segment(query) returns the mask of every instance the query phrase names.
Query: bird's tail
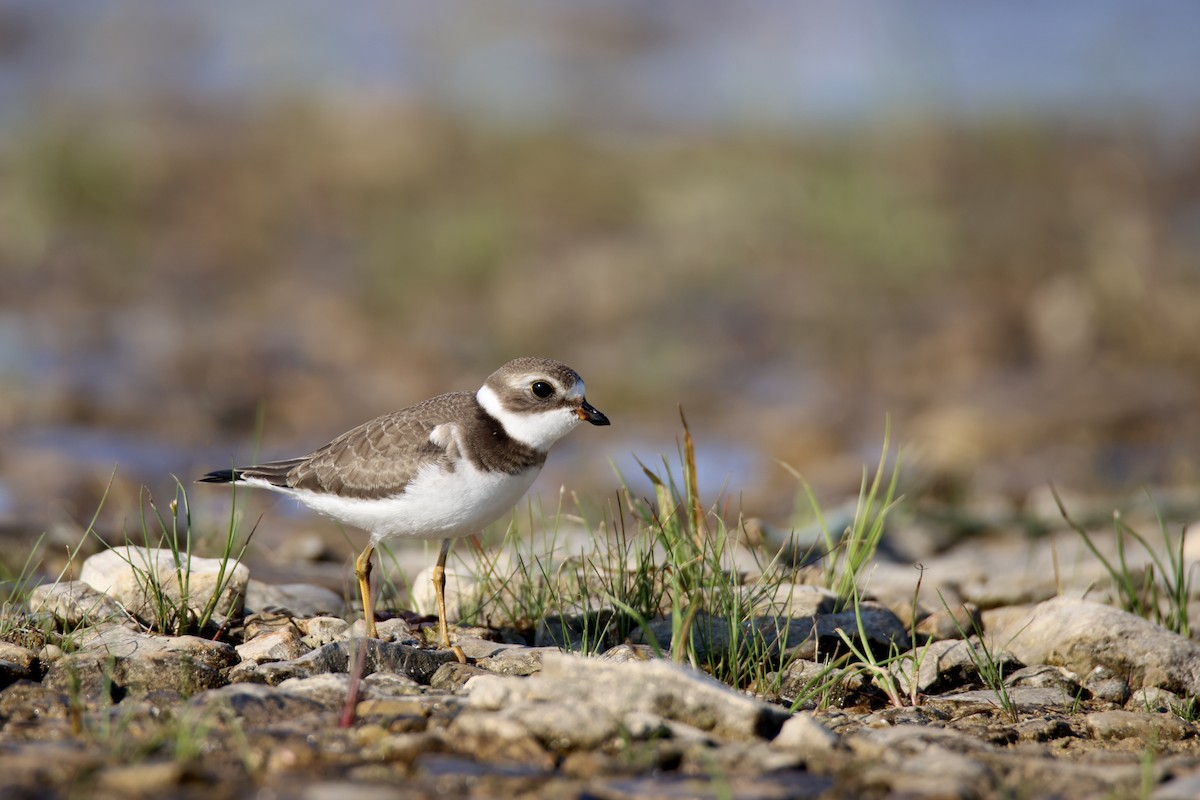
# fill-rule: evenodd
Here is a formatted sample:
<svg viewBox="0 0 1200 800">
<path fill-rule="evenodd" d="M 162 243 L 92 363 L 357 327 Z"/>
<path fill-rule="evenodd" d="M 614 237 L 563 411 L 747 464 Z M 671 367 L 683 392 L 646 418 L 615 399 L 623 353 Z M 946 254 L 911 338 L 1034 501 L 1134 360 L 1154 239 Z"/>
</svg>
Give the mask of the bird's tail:
<svg viewBox="0 0 1200 800">
<path fill-rule="evenodd" d="M 198 482 L 217 483 L 230 483 L 251 480 L 264 482 L 272 486 L 284 487 L 288 486 L 287 478 L 292 469 L 299 463 L 299 459 L 271 462 L 260 465 L 212 471 L 197 480 Z"/>
</svg>

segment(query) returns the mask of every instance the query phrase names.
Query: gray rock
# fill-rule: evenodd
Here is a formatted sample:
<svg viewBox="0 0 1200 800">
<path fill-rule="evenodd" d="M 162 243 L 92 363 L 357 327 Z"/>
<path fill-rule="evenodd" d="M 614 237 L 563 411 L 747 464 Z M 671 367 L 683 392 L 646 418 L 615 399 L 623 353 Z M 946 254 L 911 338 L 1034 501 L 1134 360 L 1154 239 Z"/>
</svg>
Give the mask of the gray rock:
<svg viewBox="0 0 1200 800">
<path fill-rule="evenodd" d="M 387 698 L 410 697 L 415 693 L 420 691 L 422 685 L 408 676 L 399 674 L 383 672 L 377 672 L 363 677 L 362 684 L 367 697 L 383 699 Z"/>
<path fill-rule="evenodd" d="M 44 684 L 25 680 L 20 680 L 0 691 L 0 717 L 7 724 L 17 721 L 29 722 L 53 719 L 64 719 L 68 716 L 69 700 L 66 694 Z"/>
<path fill-rule="evenodd" d="M 424 641 L 420 635 L 402 618 L 393 618 L 377 622 L 378 641 L 400 643 L 416 647 L 422 645 Z M 361 640 L 367 637 L 366 622 L 359 616 L 339 640 Z"/>
<path fill-rule="evenodd" d="M 1123 710 L 1107 710 L 1088 714 L 1085 718 L 1085 725 L 1089 733 L 1096 739 L 1131 739 L 1139 741 L 1175 741 L 1195 735 L 1197 727 L 1171 715 L 1143 713 Z"/>
<path fill-rule="evenodd" d="M 891 610 L 877 603 L 865 602 L 860 605 L 860 614 L 864 638 L 859 631 L 859 621 L 853 609 L 831 614 L 822 614 L 812 619 L 795 619 L 790 621 L 786 629 L 785 653 L 790 656 L 811 660 L 823 660 L 848 650 L 838 631 L 842 630 L 860 648 L 869 648 L 880 660 L 910 650 L 912 646 L 908 630 Z"/>
<path fill-rule="evenodd" d="M 78 639 L 78 652 L 99 654 L 116 658 L 135 658 L 158 653 L 177 653 L 194 662 L 218 671 L 227 669 L 239 661 L 236 650 L 230 645 L 195 636 L 172 636 L 148 634 L 130 630 L 121 626 L 109 625 L 90 629 Z"/>
<path fill-rule="evenodd" d="M 86 559 L 80 572 L 80 580 L 119 603 L 132 614 L 142 617 L 152 614 L 155 602 L 154 587 L 173 604 L 185 606 L 192 615 L 197 615 L 217 596 L 213 620 L 217 622 L 241 616 L 249 573 L 246 567 L 238 562 L 180 554 L 181 567 L 170 550 L 138 547 L 129 545 L 103 551 Z M 186 578 L 181 585 L 180 570 Z"/>
<path fill-rule="evenodd" d="M 652 647 L 648 645 L 642 645 L 623 643 L 607 650 L 599 656 L 604 661 L 615 662 L 646 661 L 657 657 Z"/>
<path fill-rule="evenodd" d="M 486 670 L 472 664 L 462 664 L 454 660 L 442 664 L 429 680 L 430 688 L 447 691 L 457 691 L 463 688 L 470 679 L 477 676 L 491 674 Z"/>
<path fill-rule="evenodd" d="M 30 595 L 30 609 L 32 613 L 49 612 L 65 627 L 75 628 L 83 624 L 95 624 L 101 622 L 127 619 L 127 614 L 120 604 L 82 580 L 44 584 L 34 587 Z"/>
<path fill-rule="evenodd" d="M 291 617 L 308 618 L 328 615 L 337 617 L 344 613 L 345 603 L 341 595 L 326 588 L 303 583 L 279 585 L 270 584 L 251 579 L 247 585 L 244 604 L 246 613 L 276 612 L 286 614 Z"/>
<path fill-rule="evenodd" d="M 1082 686 L 1078 675 L 1064 668 L 1047 665 L 1035 665 L 1018 669 L 1012 672 L 1005 672 L 1004 682 L 1006 686 L 1017 687 L 1053 688 L 1058 689 L 1068 696 L 1079 696 Z"/>
<path fill-rule="evenodd" d="M 42 666 L 37 654 L 27 648 L 8 642 L 0 641 L 0 689 L 18 680 L 33 678 L 40 675 Z"/>
<path fill-rule="evenodd" d="M 527 676 L 541 671 L 543 657 L 548 653 L 555 653 L 559 652 L 557 648 L 534 648 L 515 646 L 507 646 L 490 656 L 477 660 L 477 666 L 494 673 L 505 675 Z"/>
<path fill-rule="evenodd" d="M 95 777 L 96 786 L 105 793 L 110 793 L 114 796 L 141 796 L 166 794 L 180 783 L 185 774 L 185 765 L 181 762 L 159 762 L 122 765 L 105 766 Z"/>
<path fill-rule="evenodd" d="M 1121 676 L 1127 676 L 1134 689 L 1155 686 L 1186 695 L 1200 694 L 1200 645 L 1168 631 L 1146 620 L 1110 606 L 1071 598 L 1055 598 L 1028 609 L 985 612 L 985 623 L 992 641 L 1010 650 L 1024 663 L 1062 666 L 1080 675 L 1088 675 L 1096 666 L 1102 666 Z"/>
<path fill-rule="evenodd" d="M 200 694 L 191 700 L 190 706 L 197 709 L 220 708 L 229 708 L 246 727 L 262 727 L 317 714 L 328 714 L 331 718 L 334 712 L 327 710 L 324 705 L 312 699 L 284 692 L 272 687 L 254 684 L 234 684 Z"/>
<path fill-rule="evenodd" d="M 830 702 L 835 702 L 849 693 L 861 690 L 867 684 L 860 673 L 832 666 L 828 663 L 797 659 L 790 663 L 779 679 L 778 699 L 790 704 L 801 703 L 804 708 L 811 708 Z"/>
<path fill-rule="evenodd" d="M 380 671 L 401 673 L 425 685 L 441 665 L 456 658 L 452 651 L 431 650 L 372 639 L 359 639 L 330 643 L 292 661 L 270 662 L 259 665 L 252 675 L 244 676 L 243 680 L 273 684 L 277 684 L 289 678 L 310 676 L 325 673 L 340 673 L 349 671 L 353 659 L 357 660 L 361 653 L 365 658 L 363 675 Z"/>
<path fill-rule="evenodd" d="M 1165 713 L 1184 705 L 1184 701 L 1179 695 L 1157 687 L 1150 687 L 1137 690 L 1132 695 L 1127 703 L 1127 709 L 1133 711 L 1154 712 Z"/>
<path fill-rule="evenodd" d="M 339 617 L 317 616 L 309 619 L 299 619 L 295 621 L 297 625 L 304 633 L 303 640 L 305 644 L 312 648 L 316 648 L 346 638 L 351 627 L 350 623 Z"/>
<path fill-rule="evenodd" d="M 1076 702 L 1073 696 L 1057 687 L 1014 687 L 1004 689 L 1008 702 L 1017 707 L 1024 709 L 1068 709 Z M 935 698 L 937 702 L 960 703 L 984 703 L 1000 709 L 1005 704 L 999 693 L 991 689 L 980 689 L 971 691 L 939 695 Z"/>
<path fill-rule="evenodd" d="M 294 628 L 285 628 L 257 636 L 235 648 L 241 659 L 262 663 L 273 661 L 288 661 L 301 657 L 312 649 L 304 643 Z"/>
<path fill-rule="evenodd" d="M 111 627 L 94 633 L 83 641 L 78 651 L 62 656 L 49 667 L 44 681 L 47 686 L 68 693 L 78 692 L 87 702 L 118 701 L 128 695 L 143 695 L 158 691 L 168 691 L 188 696 L 225 685 L 228 681 L 225 673 L 237 660 L 236 652 L 228 645 L 194 637 L 174 637 L 147 635 L 117 627 Z"/>
<path fill-rule="evenodd" d="M 739 740 L 774 738 L 789 715 L 779 708 L 745 696 L 704 675 L 663 660 L 615 663 L 563 654 L 545 654 L 541 676 L 532 680 L 489 675 L 473 678 L 467 685 L 469 703 L 472 708 L 501 712 L 506 719 L 519 721 L 525 729 L 539 713 L 544 719 L 537 735 L 544 743 L 598 739 L 621 724 L 626 714 L 649 712 L 699 729 L 721 738 Z M 559 731 L 554 725 L 587 722 L 587 732 Z"/>
<path fill-rule="evenodd" d="M 318 703 L 326 709 L 335 710 L 341 708 L 345 703 L 349 694 L 351 678 L 347 673 L 327 673 L 308 677 L 287 679 L 277 685 L 278 691 L 291 696 L 304 698 Z M 359 699 L 368 699 L 370 691 L 360 680 L 359 689 Z"/>
<path fill-rule="evenodd" d="M 1200 771 L 1193 772 L 1173 778 L 1161 784 L 1150 793 L 1149 800 L 1194 800 L 1200 796 Z"/>
<path fill-rule="evenodd" d="M 978 640 L 940 640 L 916 648 L 897 662 L 892 671 L 904 692 L 909 693 L 913 687 L 912 671 L 916 669 L 916 690 L 924 694 L 939 694 L 969 684 L 979 684 L 980 678 L 976 660 L 986 658 L 979 648 Z M 993 654 L 992 658 L 1005 673 L 1020 666 L 1019 662 L 1008 653 Z"/>
<path fill-rule="evenodd" d="M 796 751 L 809 756 L 824 754 L 833 750 L 838 741 L 838 736 L 815 719 L 810 713 L 799 712 L 786 721 L 778 734 L 771 743 L 772 747 Z"/>
<path fill-rule="evenodd" d="M 69 694 L 78 694 L 86 703 L 104 703 L 118 701 L 127 695 L 143 695 L 158 691 L 169 691 L 188 696 L 224 685 L 227 681 L 226 672 L 237 660 L 236 652 L 229 645 L 189 636 L 179 637 L 149 635 L 112 625 L 88 631 L 81 639 L 79 649 L 58 659 L 48 668 L 44 681 L 47 686 Z"/>
</svg>

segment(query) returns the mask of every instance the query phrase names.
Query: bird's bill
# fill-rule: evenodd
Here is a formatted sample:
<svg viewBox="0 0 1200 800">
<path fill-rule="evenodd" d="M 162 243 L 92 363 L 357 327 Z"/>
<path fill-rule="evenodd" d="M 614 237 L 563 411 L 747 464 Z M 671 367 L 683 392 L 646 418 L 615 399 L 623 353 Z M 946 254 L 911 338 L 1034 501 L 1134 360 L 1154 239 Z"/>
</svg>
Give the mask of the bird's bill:
<svg viewBox="0 0 1200 800">
<path fill-rule="evenodd" d="M 609 419 L 601 412 L 584 400 L 579 408 L 575 412 L 580 419 L 588 422 L 594 425 L 610 425 Z"/>
</svg>

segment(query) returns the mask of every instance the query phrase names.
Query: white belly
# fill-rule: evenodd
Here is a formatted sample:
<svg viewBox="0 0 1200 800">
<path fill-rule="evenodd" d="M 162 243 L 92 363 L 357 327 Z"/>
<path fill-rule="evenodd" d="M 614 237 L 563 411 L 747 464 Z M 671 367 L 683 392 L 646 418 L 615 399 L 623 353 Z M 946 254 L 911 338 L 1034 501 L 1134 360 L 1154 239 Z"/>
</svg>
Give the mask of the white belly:
<svg viewBox="0 0 1200 800">
<path fill-rule="evenodd" d="M 311 508 L 344 523 L 370 532 L 372 544 L 391 537 L 406 537 L 422 539 L 440 539 L 465 537 L 476 533 L 511 510 L 533 483 L 541 469 L 532 469 L 517 475 L 483 472 L 462 461 L 454 473 L 431 469 L 421 472 L 401 495 L 380 499 L 345 498 L 325 493 L 265 486 L 257 481 L 248 482 L 286 493 Z"/>
</svg>

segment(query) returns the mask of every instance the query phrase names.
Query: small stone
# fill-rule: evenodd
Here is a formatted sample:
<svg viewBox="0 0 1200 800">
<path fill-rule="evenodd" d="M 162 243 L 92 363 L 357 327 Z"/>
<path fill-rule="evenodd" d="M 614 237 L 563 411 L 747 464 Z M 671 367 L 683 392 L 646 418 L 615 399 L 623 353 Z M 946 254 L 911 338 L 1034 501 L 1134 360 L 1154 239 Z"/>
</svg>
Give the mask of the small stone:
<svg viewBox="0 0 1200 800">
<path fill-rule="evenodd" d="M 979 680 L 979 670 L 976 662 L 987 658 L 981 650 L 978 639 L 973 637 L 969 640 L 951 639 L 935 641 L 917 647 L 901 659 L 893 671 L 900 683 L 902 690 L 907 693 L 911 691 L 912 685 L 911 670 L 917 666 L 916 690 L 925 694 L 937 694 L 970 684 L 977 684 Z M 1019 662 L 1008 653 L 994 653 L 990 656 L 1004 674 L 1020 666 Z"/>
<path fill-rule="evenodd" d="M 302 640 L 309 647 L 316 648 L 346 638 L 347 634 L 350 629 L 350 623 L 338 617 L 317 616 L 306 620 L 296 620 L 296 624 L 304 633 Z"/>
<path fill-rule="evenodd" d="M 313 700 L 328 709 L 338 709 L 344 705 L 349 695 L 351 679 L 347 673 L 328 673 L 308 677 L 287 679 L 277 685 L 278 691 L 293 696 Z M 360 682 L 360 692 L 364 691 Z"/>
<path fill-rule="evenodd" d="M 234 648 L 243 660 L 249 660 L 261 663 L 272 661 L 285 661 L 298 658 L 310 650 L 294 629 L 290 627 L 254 637 L 245 643 Z"/>
<path fill-rule="evenodd" d="M 97 777 L 97 784 L 101 789 L 109 791 L 119 796 L 143 796 L 165 793 L 179 784 L 184 774 L 184 764 L 178 760 L 153 763 L 145 763 L 122 766 L 111 766 L 102 770 Z"/>
<path fill-rule="evenodd" d="M 1109 710 L 1088 714 L 1085 718 L 1085 725 L 1094 738 L 1103 740 L 1122 739 L 1132 739 L 1142 741 L 1176 741 L 1195 734 L 1195 726 L 1170 715 L 1160 714 L 1150 714 L 1121 710 Z"/>
<path fill-rule="evenodd" d="M 1178 708 L 1184 705 L 1184 701 L 1179 695 L 1157 687 L 1150 687 L 1134 691 L 1127 704 L 1127 710 L 1151 713 L 1155 712 L 1164 713 L 1170 712 L 1174 708 Z"/>
<path fill-rule="evenodd" d="M 119 626 L 108 626 L 91 629 L 78 640 L 79 652 L 102 654 L 119 658 L 130 657 L 160 652 L 180 653 L 192 660 L 216 670 L 226 669 L 239 661 L 236 651 L 231 645 L 195 636 L 168 636 L 142 633 Z"/>
<path fill-rule="evenodd" d="M 646 661 L 657 657 L 651 645 L 641 645 L 624 643 L 609 649 L 601 654 L 600 658 L 605 661 L 618 663 Z"/>
<path fill-rule="evenodd" d="M 53 644 L 47 644 L 40 649 L 38 653 L 38 659 L 45 667 L 62 657 L 65 654 L 61 647 Z"/>
<path fill-rule="evenodd" d="M 527 724 L 535 725 L 534 712 L 518 710 L 530 706 L 547 712 L 547 725 L 555 730 L 578 710 L 582 718 L 596 720 L 590 730 L 607 729 L 609 723 L 617 724 L 630 712 L 650 712 L 724 738 L 738 740 L 775 737 L 788 715 L 781 709 L 740 694 L 709 677 L 664 660 L 613 663 L 599 659 L 548 653 L 543 658 L 543 671 L 536 680 L 487 675 L 476 677 L 466 686 L 471 707 L 499 710 L 504 707 L 506 714 L 517 715 Z M 549 740 L 563 737 L 541 729 L 535 735 L 556 750 Z M 573 711 L 558 711 L 568 707 Z"/>
<path fill-rule="evenodd" d="M 1092 699 L 1108 702 L 1118 705 L 1126 705 L 1132 694 L 1129 685 L 1124 679 L 1116 677 L 1103 677 L 1096 679 L 1089 679 L 1085 686 Z"/>
<path fill-rule="evenodd" d="M 364 675 L 380 671 L 400 673 L 425 684 L 443 663 L 455 660 L 454 652 L 423 649 L 407 645 L 371 639 L 352 639 L 328 644 L 290 661 L 270 662 L 259 665 L 256 671 L 264 683 L 277 684 L 286 679 L 331 672 L 348 672 L 362 654 L 366 658 L 361 670 Z"/>
<path fill-rule="evenodd" d="M 249 728 L 275 725 L 281 722 L 323 713 L 331 715 L 335 712 L 327 710 L 324 705 L 314 700 L 280 691 L 273 687 L 256 684 L 241 683 L 227 686 L 203 693 L 191 699 L 189 707 L 201 709 L 227 707 L 237 715 L 241 724 Z"/>
<path fill-rule="evenodd" d="M 923 637 L 928 637 L 934 640 L 961 639 L 964 632 L 969 635 L 978 630 L 982 630 L 978 607 L 973 603 L 966 603 L 956 606 L 952 612 L 944 607 L 933 610 L 917 623 L 916 632 Z"/>
<path fill-rule="evenodd" d="M 370 697 L 405 697 L 423 693 L 421 684 L 412 678 L 406 675 L 387 672 L 375 672 L 363 677 L 362 684 Z"/>
<path fill-rule="evenodd" d="M 810 713 L 801 712 L 794 715 L 785 722 L 779 733 L 771 742 L 772 747 L 796 751 L 809 756 L 827 753 L 835 747 L 839 737 L 815 719 Z"/>
<path fill-rule="evenodd" d="M 378 637 L 376 641 L 400 643 L 416 647 L 422 646 L 423 641 L 406 621 L 400 618 L 393 618 L 385 620 L 376 623 Z M 366 621 L 359 617 L 350 627 L 343 638 L 354 640 L 368 639 Z"/>
<path fill-rule="evenodd" d="M 1073 697 L 1078 695 L 1082 687 L 1078 675 L 1062 667 L 1046 665 L 1035 665 L 1021 668 L 1011 672 L 1006 670 L 1004 682 L 1006 686 L 1015 687 L 1055 688 L 1062 691 L 1064 695 Z"/>
<path fill-rule="evenodd" d="M 120 604 L 82 580 L 38 585 L 31 591 L 29 603 L 32 612 L 50 612 L 65 628 L 75 628 L 79 625 L 126 619 L 126 613 Z"/>
<path fill-rule="evenodd" d="M 457 663 L 457 661 L 448 661 L 440 666 L 430 679 L 430 688 L 447 691 L 457 691 L 462 689 L 471 678 L 481 675 L 491 674 L 486 670 L 474 665 Z"/>
<path fill-rule="evenodd" d="M 58 719 L 66 718 L 69 706 L 67 695 L 41 683 L 24 680 L 20 680 L 0 691 L 0 716 L 8 722 L 15 720 Z"/>
<path fill-rule="evenodd" d="M 1192 771 L 1192 772 L 1169 779 L 1155 788 L 1149 795 L 1149 800 L 1194 800 L 1200 796 L 1200 771 Z"/>
<path fill-rule="evenodd" d="M 490 657 L 482 658 L 477 662 L 477 666 L 490 672 L 505 675 L 527 676 L 542 671 L 542 659 L 545 653 L 558 653 L 558 648 L 531 648 L 516 646 L 509 646 Z"/>
<path fill-rule="evenodd" d="M 16 676 L 7 682 L 8 684 L 19 678 L 28 678 L 40 671 L 40 662 L 36 653 L 28 648 L 0 640 L 0 664 L 4 664 L 3 673 Z"/>
</svg>

